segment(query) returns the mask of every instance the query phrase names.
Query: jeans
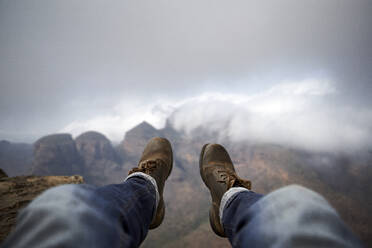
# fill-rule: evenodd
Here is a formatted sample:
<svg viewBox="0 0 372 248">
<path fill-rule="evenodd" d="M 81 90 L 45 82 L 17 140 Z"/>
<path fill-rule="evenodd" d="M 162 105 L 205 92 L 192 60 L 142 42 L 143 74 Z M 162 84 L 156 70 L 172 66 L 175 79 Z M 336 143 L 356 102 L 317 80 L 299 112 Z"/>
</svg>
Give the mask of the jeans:
<svg viewBox="0 0 372 248">
<path fill-rule="evenodd" d="M 156 198 L 155 189 L 151 182 L 141 177 L 133 177 L 120 184 L 115 184 L 97 188 L 89 185 L 65 185 L 56 187 L 46 191 L 29 204 L 17 217 L 17 224 L 15 229 L 4 242 L 2 247 L 20 247 L 35 248 L 58 247 L 138 247 L 145 238 L 155 210 Z"/>
<path fill-rule="evenodd" d="M 67 185 L 56 187 L 45 192 L 28 205 L 18 216 L 16 228 L 3 243 L 3 247 L 25 247 L 30 248 L 37 247 L 41 248 L 48 247 L 138 247 L 147 235 L 148 229 L 157 207 L 157 186 L 152 182 L 144 177 L 130 177 L 123 183 L 96 188 L 88 185 Z M 289 186 L 263 196 L 244 189 L 239 191 L 233 188 L 224 194 L 225 202 L 221 214 L 222 223 L 226 234 L 233 247 L 361 247 L 359 242 L 340 219 L 337 213 L 321 196 L 314 192 L 298 186 Z"/>
<path fill-rule="evenodd" d="M 292 185 L 280 189 L 265 196 L 247 190 L 241 191 L 228 199 L 221 216 L 224 229 L 227 236 L 233 247 L 362 247 L 360 242 L 342 221 L 337 213 L 322 196 L 312 191 L 300 186 Z"/>
</svg>

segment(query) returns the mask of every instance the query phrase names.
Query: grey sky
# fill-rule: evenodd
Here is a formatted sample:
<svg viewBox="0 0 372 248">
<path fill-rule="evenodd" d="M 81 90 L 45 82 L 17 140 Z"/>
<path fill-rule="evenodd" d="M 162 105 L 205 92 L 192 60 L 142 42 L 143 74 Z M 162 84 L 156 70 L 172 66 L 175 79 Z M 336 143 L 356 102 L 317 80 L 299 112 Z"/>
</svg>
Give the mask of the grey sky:
<svg viewBox="0 0 372 248">
<path fill-rule="evenodd" d="M 125 113 L 130 116 L 135 109 L 160 101 L 178 102 L 208 92 L 217 92 L 249 95 L 268 90 L 274 85 L 284 81 L 300 82 L 310 78 L 328 79 L 333 82 L 338 93 L 327 96 L 327 108 L 343 106 L 358 112 L 367 111 L 372 105 L 372 0 L 329 0 L 215 1 L 196 0 L 180 1 L 100 1 L 0 0 L 0 138 L 31 141 L 41 135 L 66 129 L 71 123 L 94 119 L 98 116 L 122 113 L 114 109 L 126 102 L 131 111 Z M 123 134 L 127 128 L 123 123 Z M 363 123 L 370 124 L 367 119 Z"/>
</svg>

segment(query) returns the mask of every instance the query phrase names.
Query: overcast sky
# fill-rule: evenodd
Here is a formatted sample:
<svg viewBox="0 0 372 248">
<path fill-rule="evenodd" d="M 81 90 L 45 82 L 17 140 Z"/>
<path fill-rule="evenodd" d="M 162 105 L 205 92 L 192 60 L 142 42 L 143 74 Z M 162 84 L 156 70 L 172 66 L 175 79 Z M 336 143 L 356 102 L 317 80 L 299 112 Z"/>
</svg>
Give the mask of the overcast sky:
<svg viewBox="0 0 372 248">
<path fill-rule="evenodd" d="M 223 134 L 238 140 L 247 139 L 288 144 L 313 149 L 343 149 L 342 147 L 357 147 L 370 146 L 372 142 L 372 0 L 296 0 L 246 1 L 192 0 L 182 1 L 164 0 L 102 1 L 0 0 L 0 139 L 31 142 L 43 135 L 56 132 L 70 132 L 75 135 L 92 128 L 119 142 L 127 130 L 145 119 L 160 129 L 168 117 L 177 128 L 187 131 L 210 122 Z"/>
</svg>

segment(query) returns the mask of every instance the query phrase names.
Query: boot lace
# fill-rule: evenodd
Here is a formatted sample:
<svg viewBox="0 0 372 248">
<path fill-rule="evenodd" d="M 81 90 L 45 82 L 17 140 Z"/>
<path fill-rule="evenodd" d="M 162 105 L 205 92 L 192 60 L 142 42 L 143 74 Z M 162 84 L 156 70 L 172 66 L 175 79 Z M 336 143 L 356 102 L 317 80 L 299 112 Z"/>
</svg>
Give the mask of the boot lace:
<svg viewBox="0 0 372 248">
<path fill-rule="evenodd" d="M 146 174 L 150 174 L 159 166 L 165 163 L 160 159 L 156 159 L 154 160 L 145 160 L 139 163 L 138 167 L 135 167 L 130 170 L 128 174 L 129 175 L 136 172 L 142 172 Z"/>
<path fill-rule="evenodd" d="M 245 180 L 239 177 L 234 171 L 228 170 L 219 170 L 217 171 L 220 177 L 220 178 L 217 182 L 226 184 L 227 185 L 227 189 L 229 189 L 232 187 L 243 187 L 248 189 L 251 190 L 251 183 L 249 180 Z"/>
</svg>

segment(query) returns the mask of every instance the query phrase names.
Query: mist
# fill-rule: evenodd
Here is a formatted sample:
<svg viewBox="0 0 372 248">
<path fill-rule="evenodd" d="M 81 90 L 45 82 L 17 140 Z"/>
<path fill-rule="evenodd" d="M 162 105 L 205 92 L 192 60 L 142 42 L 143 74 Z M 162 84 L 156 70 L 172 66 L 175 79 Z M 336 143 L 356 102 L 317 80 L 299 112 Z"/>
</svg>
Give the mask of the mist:
<svg viewBox="0 0 372 248">
<path fill-rule="evenodd" d="M 161 129 L 168 118 L 176 129 L 189 133 L 195 128 L 204 127 L 234 141 L 265 142 L 320 151 L 370 149 L 372 141 L 372 29 L 372 1 L 360 0 L 297 1 L 293 0 L 269 1 L 188 1 L 182 2 L 162 1 L 56 1 L 36 0 L 31 2 L 23 0 L 14 1 L 0 0 L 0 139 L 31 142 L 43 135 L 58 132 L 69 132 L 76 135 L 88 130 L 98 130 L 114 141 L 120 141 L 128 130 L 144 120 Z"/>
<path fill-rule="evenodd" d="M 208 134 L 217 133 L 216 141 L 228 139 L 235 142 L 265 143 L 276 144 L 313 151 L 348 151 L 367 150 L 371 148 L 371 135 L 372 111 L 368 108 L 360 108 L 356 112 L 352 107 L 343 105 L 334 106 L 331 99 L 340 93 L 332 83 L 325 81 L 308 80 L 301 82 L 283 82 L 257 94 L 227 94 L 219 92 L 211 92 L 172 102 L 159 102 L 136 108 L 125 103 L 117 105 L 115 114 L 102 116 L 79 122 L 73 122 L 60 131 L 67 132 L 77 135 L 86 130 L 100 130 L 115 142 L 120 142 L 123 137 L 123 133 L 144 120 L 150 123 L 157 128 L 163 128 L 167 121 L 176 129 L 190 135 L 195 130 L 201 128 Z"/>
</svg>

